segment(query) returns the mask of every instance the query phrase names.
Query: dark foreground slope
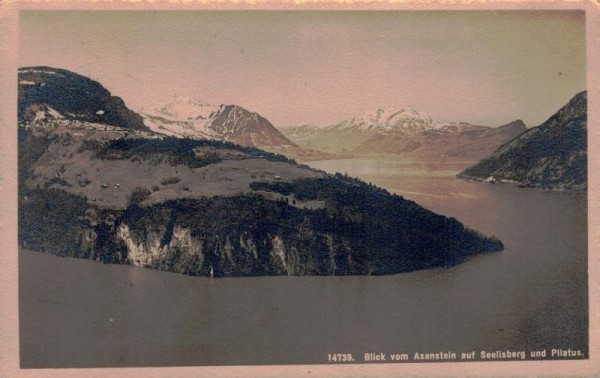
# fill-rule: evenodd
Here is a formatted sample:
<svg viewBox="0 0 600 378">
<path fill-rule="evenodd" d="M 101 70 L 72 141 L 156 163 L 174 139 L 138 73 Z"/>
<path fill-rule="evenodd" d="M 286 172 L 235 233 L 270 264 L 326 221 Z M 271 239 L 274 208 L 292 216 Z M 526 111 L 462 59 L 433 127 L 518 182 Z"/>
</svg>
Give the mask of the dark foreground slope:
<svg viewBox="0 0 600 378">
<path fill-rule="evenodd" d="M 578 94 L 566 105 L 540 126 L 528 130 L 516 138 L 502 146 L 486 159 L 460 173 L 459 177 L 481 181 L 506 183 L 515 184 L 519 186 L 553 190 L 583 190 L 587 188 L 587 95 L 585 91 Z"/>
<path fill-rule="evenodd" d="M 455 264 L 467 255 L 502 249 L 502 242 L 467 229 L 455 219 L 437 215 L 408 200 L 355 179 L 338 175 L 334 176 L 300 165 L 282 156 L 226 142 L 167 137 L 150 132 L 77 120 L 56 118 L 32 120 L 21 117 L 19 132 L 19 244 L 25 248 L 58 255 L 91 259 L 108 263 L 127 264 L 193 275 L 218 276 L 388 274 Z"/>
<path fill-rule="evenodd" d="M 88 78 L 67 70 L 41 66 L 39 67 L 26 67 L 19 69 L 18 115 L 20 120 L 33 120 L 41 118 L 58 118 L 99 123 L 139 130 L 147 130 L 140 115 L 127 108 L 124 102 L 120 97 L 112 96 L 110 92 L 99 83 Z"/>
<path fill-rule="evenodd" d="M 435 215 L 417 205 L 383 192 L 374 192 L 365 184 L 356 185 L 339 178 L 327 178 L 325 182 L 312 179 L 291 185 L 297 187 L 305 185 L 322 188 L 312 193 L 315 197 L 326 198 L 327 208 L 316 209 L 298 208 L 283 201 L 269 200 L 260 195 L 249 195 L 173 200 L 146 207 L 133 205 L 121 211 L 93 207 L 83 198 L 55 189 L 44 189 L 28 192 L 20 204 L 20 242 L 24 247 L 54 254 L 98 260 L 106 263 L 129 264 L 193 275 L 213 276 L 390 274 L 438 266 L 449 266 L 474 253 L 502 249 L 501 243 L 466 229 L 456 220 Z M 355 192 L 354 199 L 362 201 L 358 207 L 344 202 L 345 192 Z M 374 211 L 368 216 L 365 211 Z"/>
</svg>

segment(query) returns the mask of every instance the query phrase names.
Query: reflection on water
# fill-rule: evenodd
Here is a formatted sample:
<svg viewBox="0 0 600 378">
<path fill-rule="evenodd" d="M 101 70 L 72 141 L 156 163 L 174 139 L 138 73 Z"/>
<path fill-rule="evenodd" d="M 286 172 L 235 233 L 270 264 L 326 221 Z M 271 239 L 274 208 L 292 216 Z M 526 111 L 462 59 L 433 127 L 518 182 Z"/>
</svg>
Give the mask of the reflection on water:
<svg viewBox="0 0 600 378">
<path fill-rule="evenodd" d="M 345 173 L 359 177 L 365 181 L 373 183 L 424 205 L 429 197 L 440 199 L 445 198 L 451 199 L 459 197 L 466 198 L 478 198 L 479 193 L 477 187 L 482 186 L 478 183 L 465 187 L 465 183 L 455 179 L 455 175 L 469 165 L 468 163 L 422 161 L 395 159 L 365 158 L 367 159 L 347 159 L 318 161 L 309 163 L 312 167 L 332 173 L 334 172 Z"/>
<path fill-rule="evenodd" d="M 455 267 L 379 277 L 277 277 L 214 279 L 191 277 L 124 266 L 113 266 L 22 251 L 20 255 L 20 314 L 22 365 L 27 367 L 134 366 L 260 364 L 326 363 L 327 353 L 351 352 L 358 356 L 367 352 L 400 353 L 513 349 L 566 348 L 587 350 L 587 266 L 586 195 L 542 192 L 462 181 L 453 176 L 464 167 L 450 164 L 402 162 L 396 160 L 357 159 L 310 163 L 315 167 L 332 172 L 346 172 L 405 196 L 434 211 L 450 216 L 483 233 L 499 237 L 507 247 L 502 252 L 476 256 Z"/>
</svg>

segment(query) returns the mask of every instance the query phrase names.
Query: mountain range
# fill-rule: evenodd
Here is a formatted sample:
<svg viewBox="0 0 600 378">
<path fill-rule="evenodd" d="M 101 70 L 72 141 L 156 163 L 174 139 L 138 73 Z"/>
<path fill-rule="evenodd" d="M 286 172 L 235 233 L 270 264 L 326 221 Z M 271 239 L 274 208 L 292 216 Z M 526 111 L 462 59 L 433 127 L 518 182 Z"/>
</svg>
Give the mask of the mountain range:
<svg viewBox="0 0 600 378">
<path fill-rule="evenodd" d="M 539 126 L 529 129 L 516 138 L 502 145 L 492 154 L 484 159 L 476 165 L 469 168 L 460 173 L 458 177 L 481 181 L 499 183 L 507 183 L 525 187 L 553 190 L 583 190 L 587 188 L 587 92 L 583 91 L 575 96 L 545 122 Z"/>
<path fill-rule="evenodd" d="M 97 260 L 105 263 L 126 264 L 192 275 L 216 277 L 277 275 L 382 275 L 456 264 L 468 255 L 503 249 L 502 242 L 467 228 L 455 219 L 436 214 L 400 196 L 353 178 L 338 174 L 332 175 L 301 165 L 282 155 L 221 140 L 168 136 L 144 125 L 143 119 L 99 83 L 69 71 L 46 67 L 19 69 L 19 243 L 21 247 L 51 254 Z M 192 125 L 203 132 L 228 132 L 233 137 L 241 127 L 257 127 L 246 140 L 253 143 L 263 137 L 259 129 L 271 131 L 270 124 L 259 116 L 232 106 L 205 109 L 204 118 L 179 112 L 173 107 L 164 107 L 161 118 Z"/>
<path fill-rule="evenodd" d="M 282 132 L 290 139 L 302 147 L 318 149 L 334 153 L 365 154 L 385 154 L 406 155 L 429 159 L 459 159 L 475 161 L 486 156 L 503 143 L 526 131 L 526 126 L 520 119 L 499 127 L 487 127 L 461 122 L 451 122 L 436 120 L 426 113 L 418 111 L 411 107 L 405 107 L 397 110 L 389 110 L 379 109 L 363 115 L 347 119 L 337 124 L 322 128 L 310 125 L 283 128 Z"/>
<path fill-rule="evenodd" d="M 268 151 L 282 154 L 302 161 L 327 159 L 340 157 L 340 155 L 313 149 L 307 147 L 302 148 L 287 138 L 265 118 L 257 113 L 249 111 L 239 105 L 210 105 L 190 98 L 176 97 L 171 101 L 161 105 L 151 110 L 142 112 L 145 125 L 156 133 L 183 138 L 226 141 L 246 146 L 261 148 Z"/>
</svg>

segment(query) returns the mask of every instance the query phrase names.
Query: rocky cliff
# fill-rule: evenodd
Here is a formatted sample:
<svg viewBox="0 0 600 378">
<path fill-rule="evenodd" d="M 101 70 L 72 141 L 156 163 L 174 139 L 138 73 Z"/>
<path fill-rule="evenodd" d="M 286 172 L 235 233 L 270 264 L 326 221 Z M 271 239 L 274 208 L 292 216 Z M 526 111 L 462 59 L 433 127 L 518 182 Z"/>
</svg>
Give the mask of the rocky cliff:
<svg viewBox="0 0 600 378">
<path fill-rule="evenodd" d="M 55 189 L 32 190 L 23 194 L 20 203 L 20 244 L 26 248 L 59 255 L 91 259 L 108 263 L 126 264 L 186 274 L 219 277 L 272 275 L 373 275 L 390 274 L 440 266 L 452 266 L 471 254 L 502 249 L 502 244 L 465 228 L 457 220 L 436 215 L 402 198 L 382 193 L 372 194 L 366 184 L 351 184 L 338 177 L 307 184 L 324 186 L 328 192 L 364 192 L 357 199 L 365 202 L 357 208 L 333 194 L 320 208 L 292 206 L 289 202 L 301 200 L 293 196 L 291 200 L 270 200 L 260 193 L 235 196 L 172 200 L 149 206 L 131 205 L 124 210 L 102 209 L 83 198 Z M 349 187 L 336 189 L 340 185 Z M 388 199 L 378 203 L 384 197 Z"/>
</svg>

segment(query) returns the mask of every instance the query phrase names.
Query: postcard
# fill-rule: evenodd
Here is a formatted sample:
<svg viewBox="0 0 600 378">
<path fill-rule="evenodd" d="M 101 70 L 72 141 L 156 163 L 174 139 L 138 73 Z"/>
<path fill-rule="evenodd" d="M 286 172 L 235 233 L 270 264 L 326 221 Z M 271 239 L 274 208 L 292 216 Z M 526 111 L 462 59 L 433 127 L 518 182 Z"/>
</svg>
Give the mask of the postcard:
<svg viewBox="0 0 600 378">
<path fill-rule="evenodd" d="M 406 376 L 597 375 L 598 218 L 592 195 L 597 187 L 596 129 L 597 109 L 598 11 L 592 2 L 455 3 L 265 3 L 8 2 L 0 5 L 4 64 L 1 75 L 2 207 L 3 285 L 1 370 L 8 376 Z"/>
</svg>

